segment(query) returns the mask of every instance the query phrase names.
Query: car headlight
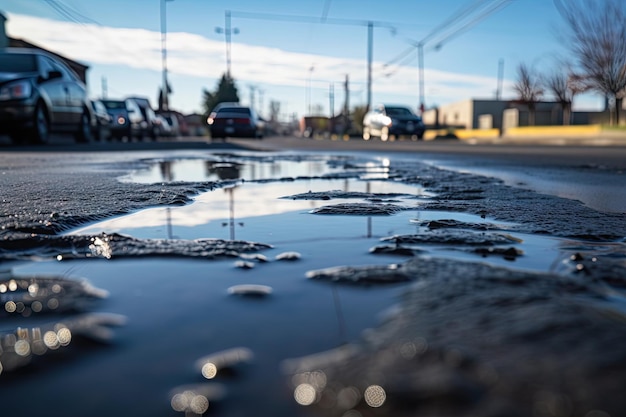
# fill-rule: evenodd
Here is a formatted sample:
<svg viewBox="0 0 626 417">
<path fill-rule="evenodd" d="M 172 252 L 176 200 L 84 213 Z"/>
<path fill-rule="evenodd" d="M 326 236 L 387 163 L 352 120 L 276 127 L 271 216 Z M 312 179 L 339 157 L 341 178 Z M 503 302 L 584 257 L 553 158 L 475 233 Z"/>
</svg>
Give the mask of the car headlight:
<svg viewBox="0 0 626 417">
<path fill-rule="evenodd" d="M 0 88 L 0 100 L 22 99 L 30 97 L 32 93 L 32 86 L 30 82 L 22 80 L 17 82 L 11 83 Z"/>
</svg>

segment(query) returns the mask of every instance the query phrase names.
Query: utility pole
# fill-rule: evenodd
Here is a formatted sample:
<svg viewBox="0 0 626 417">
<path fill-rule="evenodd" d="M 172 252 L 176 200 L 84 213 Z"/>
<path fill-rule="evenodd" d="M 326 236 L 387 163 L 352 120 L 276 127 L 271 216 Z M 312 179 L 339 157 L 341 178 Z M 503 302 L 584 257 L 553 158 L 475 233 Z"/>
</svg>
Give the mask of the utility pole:
<svg viewBox="0 0 626 417">
<path fill-rule="evenodd" d="M 435 38 L 438 38 L 434 47 L 436 51 L 440 50 L 444 43 L 466 30 L 475 25 L 483 19 L 509 4 L 513 0 L 499 0 L 480 8 L 471 8 L 474 6 L 469 5 L 465 7 L 437 27 L 419 41 L 413 41 L 409 42 L 418 50 L 420 109 L 423 112 L 425 108 L 424 89 L 424 49 L 425 44 Z M 462 21 L 474 11 L 479 14 L 468 21 Z M 451 31 L 446 33 L 447 30 L 456 25 L 460 25 Z"/>
<path fill-rule="evenodd" d="M 329 85 L 329 98 L 330 118 L 333 119 L 334 117 L 334 83 L 331 82 Z"/>
<path fill-rule="evenodd" d="M 307 80 L 306 91 L 306 110 L 305 110 L 310 117 L 311 113 L 311 77 L 312 73 L 314 70 L 314 65 L 311 65 L 310 69 L 309 67 L 309 72 Z"/>
<path fill-rule="evenodd" d="M 255 100 L 255 93 L 256 87 L 253 85 L 249 85 L 250 95 L 250 105 L 251 109 L 255 110 L 255 104 L 254 106 Z"/>
<path fill-rule="evenodd" d="M 372 72 L 373 50 L 373 22 L 369 21 L 368 24 L 368 60 L 367 83 L 367 106 L 366 110 L 369 111 L 371 107 L 372 95 Z"/>
<path fill-rule="evenodd" d="M 418 68 L 419 82 L 419 96 L 420 102 L 419 106 L 420 114 L 422 116 L 425 109 L 424 86 L 424 62 L 423 47 L 424 45 L 422 41 L 417 44 L 418 58 L 418 62 L 419 70 Z"/>
<path fill-rule="evenodd" d="M 106 77 L 103 76 L 101 79 L 102 94 L 102 98 L 105 99 L 107 99 L 108 91 L 107 81 Z"/>
<path fill-rule="evenodd" d="M 161 20 L 161 38 L 162 60 L 162 110 L 169 110 L 169 87 L 167 79 L 167 59 L 166 36 L 166 3 L 174 0 L 161 0 L 160 14 Z"/>
<path fill-rule="evenodd" d="M 258 97 L 258 108 L 257 113 L 261 116 L 262 116 L 264 103 L 263 102 L 265 90 L 262 89 L 257 87 Z"/>
<path fill-rule="evenodd" d="M 238 34 L 239 30 L 236 28 L 231 28 L 231 11 L 227 10 L 225 13 L 225 27 L 223 28 L 218 27 L 215 29 L 217 33 L 224 33 L 225 37 L 226 51 L 226 66 L 227 64 L 226 77 L 231 80 L 231 34 Z"/>
<path fill-rule="evenodd" d="M 350 109 L 349 108 L 349 74 L 346 74 L 344 85 L 344 90 L 345 96 L 344 107 L 343 111 L 345 117 L 348 117 Z"/>
<path fill-rule="evenodd" d="M 496 93 L 496 100 L 501 100 L 502 88 L 503 78 L 504 64 L 504 60 L 500 58 L 498 68 L 498 81 Z"/>
</svg>

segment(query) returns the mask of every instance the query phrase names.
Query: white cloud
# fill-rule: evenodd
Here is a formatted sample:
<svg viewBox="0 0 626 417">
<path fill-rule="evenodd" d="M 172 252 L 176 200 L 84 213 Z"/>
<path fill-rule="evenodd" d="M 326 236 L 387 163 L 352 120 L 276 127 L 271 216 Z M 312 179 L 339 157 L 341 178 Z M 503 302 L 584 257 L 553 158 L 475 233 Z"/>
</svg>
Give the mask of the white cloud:
<svg viewBox="0 0 626 417">
<path fill-rule="evenodd" d="M 129 67 L 158 73 L 162 70 L 161 33 L 140 29 L 106 27 L 93 24 L 78 24 L 9 13 L 7 27 L 8 36 L 24 39 L 94 67 L 101 65 Z M 365 90 L 367 75 L 366 61 L 290 52 L 275 48 L 232 43 L 232 76 L 241 83 L 298 87 L 291 102 L 298 103 L 308 76 L 313 80 L 312 84 L 318 87 L 331 82 L 341 82 L 349 73 L 352 89 Z M 200 80 L 217 79 L 225 72 L 225 43 L 189 33 L 173 32 L 167 34 L 167 64 L 169 73 L 173 75 L 196 77 Z M 436 93 L 438 105 L 472 97 L 492 97 L 496 84 L 495 78 L 432 70 L 426 68 L 427 94 Z M 402 98 L 412 97 L 411 102 L 417 103 L 417 67 L 397 67 L 392 77 L 383 76 L 383 62 L 373 62 L 374 81 L 372 91 L 386 97 L 396 95 Z M 206 81 L 198 89 L 206 88 Z M 198 103 L 198 97 L 189 100 Z M 157 87 L 149 91 L 151 95 Z"/>
</svg>

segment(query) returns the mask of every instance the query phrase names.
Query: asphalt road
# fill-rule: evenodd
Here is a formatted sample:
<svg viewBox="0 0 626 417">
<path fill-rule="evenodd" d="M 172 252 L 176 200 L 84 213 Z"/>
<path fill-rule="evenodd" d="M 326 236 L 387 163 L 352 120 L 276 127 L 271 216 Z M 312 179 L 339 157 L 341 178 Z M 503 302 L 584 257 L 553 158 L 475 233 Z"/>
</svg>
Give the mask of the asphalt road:
<svg viewBox="0 0 626 417">
<path fill-rule="evenodd" d="M 389 392 L 389 404 L 405 405 L 404 398 L 431 398 L 422 411 L 430 415 L 463 416 L 470 414 L 520 416 L 536 415 L 617 416 L 624 408 L 623 392 L 626 362 L 623 295 L 624 281 L 623 254 L 626 146 L 549 146 L 538 144 L 470 144 L 455 140 L 424 142 L 337 141 L 304 139 L 295 137 L 274 137 L 261 140 L 233 140 L 211 143 L 203 138 L 175 141 L 75 144 L 63 139 L 44 146 L 0 146 L 0 232 L 6 253 L 54 250 L 70 253 L 76 242 L 59 235 L 70 228 L 148 207 L 184 205 L 196 193 L 207 189 L 203 184 L 132 184 L 118 181 L 116 177 L 140 166 L 143 158 L 242 150 L 341 153 L 370 152 L 379 158 L 392 153 L 456 170 L 483 173 L 523 187 L 580 200 L 592 207 L 624 214 L 599 213 L 572 201 L 555 199 L 471 176 L 441 174 L 428 177 L 429 170 L 416 168 L 414 176 L 425 174 L 431 188 L 443 198 L 429 203 L 428 209 L 445 211 L 455 209 L 465 213 L 496 215 L 503 221 L 520 223 L 524 234 L 566 236 L 573 240 L 554 264 L 565 271 L 561 275 L 533 274 L 505 269 L 493 269 L 482 262 L 453 262 L 449 259 L 411 264 L 420 285 L 379 332 L 369 334 L 364 355 L 325 364 L 329 386 L 354 387 L 371 375 L 389 375 Z M 64 404 L 64 395 L 77 396 L 69 390 L 85 382 L 75 374 L 76 367 L 68 366 L 66 375 L 72 377 L 75 385 L 57 384 L 65 375 L 49 372 L 5 386 L 7 398 L 18 399 L 5 404 L 8 414 L 16 415 L 29 408 L 42 409 Z M 124 286 L 140 277 L 165 277 L 159 285 L 173 283 L 171 276 L 183 276 L 181 272 L 152 274 L 149 261 L 132 270 L 132 263 L 106 263 L 106 268 L 119 268 L 125 275 L 92 267 L 91 274 L 101 273 L 102 282 L 110 283 L 113 276 L 121 283 L 117 296 L 128 301 L 132 311 L 137 293 Z M 175 357 L 175 349 L 147 340 L 132 339 L 146 334 L 132 325 L 126 334 L 131 342 L 120 351 L 136 346 Z M 102 390 L 75 406 L 77 410 L 94 397 L 106 407 L 95 411 L 97 415 L 112 415 L 124 402 L 115 397 L 103 397 Z M 166 303 L 157 303 L 145 312 L 153 323 L 152 310 L 167 317 L 179 329 L 200 329 L 178 319 L 186 316 L 168 313 Z M 143 375 L 139 388 L 160 379 L 158 367 Z M 125 396 L 138 415 L 154 415 L 136 407 L 145 397 Z M 103 381 L 101 362 L 90 362 L 88 355 L 77 366 L 91 366 Z M 237 331 L 226 310 L 219 315 L 229 334 Z M 385 415 L 403 416 L 416 415 L 413 409 L 399 407 Z M 429 413 L 429 404 L 445 404 L 459 408 Z M 114 389 L 119 380 L 118 367 L 106 371 Z M 250 382 L 252 388 L 267 383 L 267 374 Z M 202 316 L 195 307 L 184 312 L 195 319 Z M 411 356 L 395 355 L 409 347 L 415 351 Z M 155 328 L 171 342 L 179 341 L 161 332 L 166 326 Z M 243 395 L 244 404 L 251 408 L 256 404 Z M 201 308 L 219 308 L 206 301 Z M 243 415 L 233 406 L 229 415 Z M 332 415 L 325 408 L 314 415 Z M 25 401 L 37 392 L 38 401 Z M 177 283 L 174 292 L 186 294 Z M 9 271 L 11 259 L 1 266 Z M 85 415 L 82 410 L 64 415 Z M 267 412 L 261 415 L 295 415 Z M 556 404 L 550 414 L 546 404 Z M 417 381 L 414 387 L 401 381 Z M 429 349 L 415 354 L 423 346 Z"/>
<path fill-rule="evenodd" d="M 513 143 L 502 141 L 498 143 L 478 142 L 474 143 L 453 139 L 440 139 L 429 141 L 414 141 L 406 140 L 387 142 L 376 140 L 365 141 L 359 138 L 344 139 L 306 139 L 295 136 L 271 136 L 260 140 L 242 139 L 212 140 L 206 137 L 188 137 L 177 139 L 161 139 L 156 142 L 116 142 L 77 144 L 70 138 L 55 135 L 47 146 L 11 146 L 6 139 L 0 136 L 0 152 L 89 152 L 134 151 L 184 149 L 212 149 L 235 148 L 268 151 L 331 151 L 348 152 L 353 151 L 387 153 L 396 152 L 433 155 L 444 159 L 446 155 L 455 158 L 461 156 L 505 162 L 523 163 L 534 166 L 599 166 L 621 170 L 626 169 L 626 140 L 609 141 L 603 140 L 594 145 L 589 141 L 565 140 L 559 145 L 547 145 L 538 140 L 517 141 Z"/>
<path fill-rule="evenodd" d="M 582 201 L 594 209 L 611 212 L 626 213 L 626 193 L 624 189 L 626 166 L 626 141 L 621 138 L 610 140 L 600 137 L 595 145 L 591 140 L 570 139 L 564 138 L 559 145 L 528 139 L 514 143 L 503 140 L 498 142 L 471 142 L 454 139 L 439 139 L 428 141 L 416 141 L 404 140 L 383 142 L 379 140 L 365 141 L 359 138 L 343 139 L 313 139 L 294 136 L 271 136 L 261 140 L 245 139 L 210 140 L 206 137 L 188 137 L 177 139 L 161 139 L 155 142 L 115 142 L 76 144 L 70 137 L 56 136 L 46 146 L 13 146 L 0 137 L 0 152 L 86 152 L 91 153 L 190 150 L 235 150 L 350 153 L 355 152 L 371 152 L 379 155 L 400 153 L 443 167 L 499 178 L 511 185 L 522 186 L 539 192 Z"/>
</svg>

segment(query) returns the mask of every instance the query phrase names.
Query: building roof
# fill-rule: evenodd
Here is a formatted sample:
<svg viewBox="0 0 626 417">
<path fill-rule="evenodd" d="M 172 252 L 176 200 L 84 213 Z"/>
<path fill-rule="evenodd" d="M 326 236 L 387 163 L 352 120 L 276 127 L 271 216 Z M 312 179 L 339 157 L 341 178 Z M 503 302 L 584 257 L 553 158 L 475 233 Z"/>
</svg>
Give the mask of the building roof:
<svg viewBox="0 0 626 417">
<path fill-rule="evenodd" d="M 71 69 L 75 71 L 81 80 L 86 84 L 86 73 L 89 68 L 89 66 L 73 60 L 54 52 L 22 39 L 12 38 L 6 35 L 5 23 L 8 19 L 4 13 L 0 10 L 0 47 L 4 46 L 22 48 L 28 48 L 42 50 L 58 58 L 67 64 Z"/>
<path fill-rule="evenodd" d="M 86 73 L 89 68 L 89 66 L 78 62 L 59 54 L 22 39 L 13 38 L 9 37 L 9 47 L 26 48 L 36 49 L 44 51 L 58 58 L 66 63 L 71 69 L 75 71 L 81 80 L 86 84 Z"/>
</svg>

